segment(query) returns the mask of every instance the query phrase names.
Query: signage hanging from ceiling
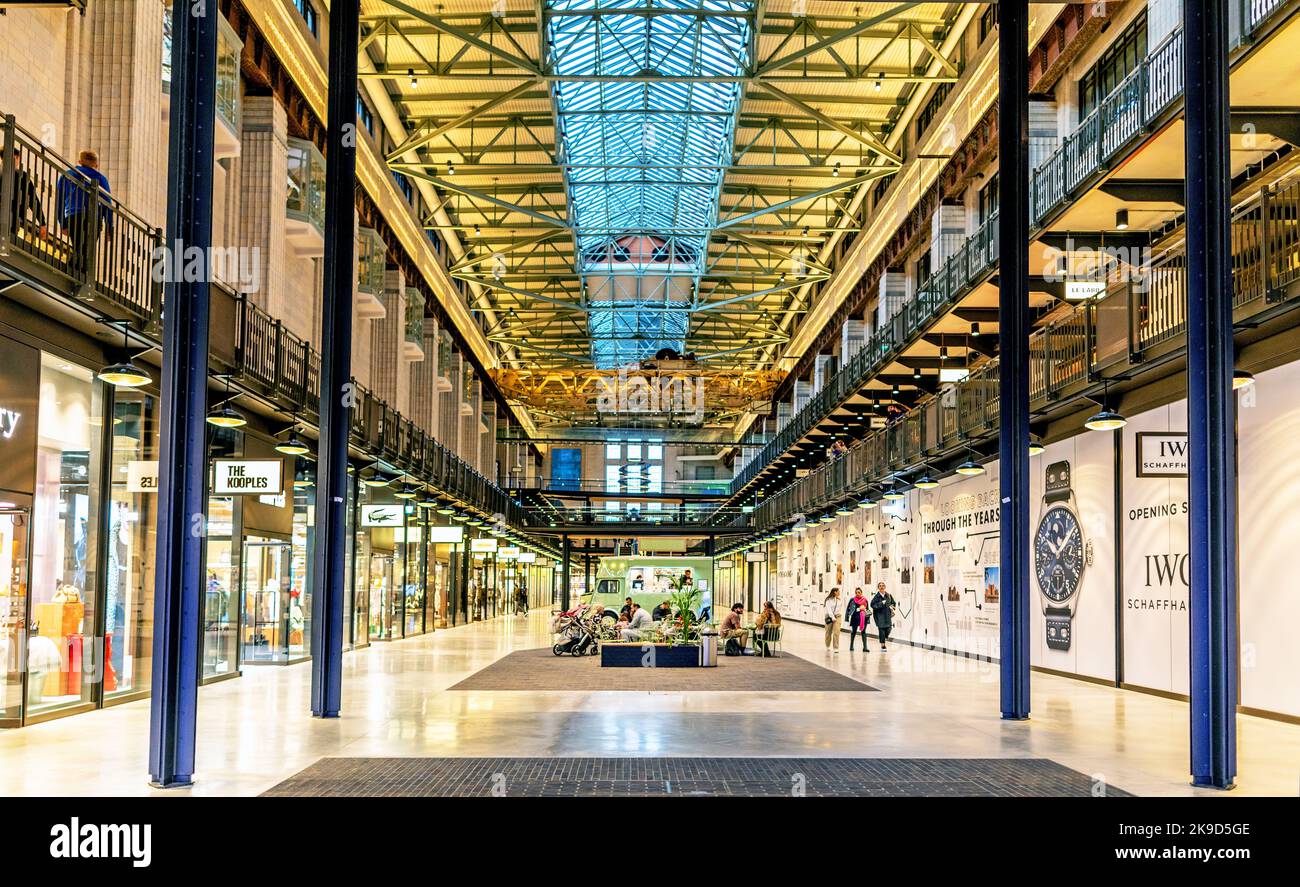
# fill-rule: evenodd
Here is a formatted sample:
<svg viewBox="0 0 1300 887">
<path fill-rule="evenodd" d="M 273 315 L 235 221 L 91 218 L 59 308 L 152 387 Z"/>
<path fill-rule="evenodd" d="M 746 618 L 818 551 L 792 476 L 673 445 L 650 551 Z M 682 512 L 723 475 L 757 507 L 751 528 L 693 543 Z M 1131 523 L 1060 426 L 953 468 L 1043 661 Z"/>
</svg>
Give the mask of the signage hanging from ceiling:
<svg viewBox="0 0 1300 887">
<path fill-rule="evenodd" d="M 379 504 L 363 505 L 361 512 L 361 526 L 373 528 L 398 527 L 403 526 L 403 518 L 404 508 L 402 504 Z"/>
<path fill-rule="evenodd" d="M 476 538 L 470 540 L 470 549 L 471 553 L 479 553 L 484 554 L 497 552 L 498 540 L 494 538 Z"/>
<path fill-rule="evenodd" d="M 240 460 L 218 459 L 213 462 L 213 475 L 212 494 L 217 495 L 266 495 L 277 494 L 283 491 L 283 461 L 278 459 L 256 460 Z"/>
<path fill-rule="evenodd" d="M 460 526 L 432 526 L 427 528 L 428 536 L 428 541 L 435 544 L 440 543 L 459 544 L 463 542 L 464 532 L 464 528 Z"/>
</svg>

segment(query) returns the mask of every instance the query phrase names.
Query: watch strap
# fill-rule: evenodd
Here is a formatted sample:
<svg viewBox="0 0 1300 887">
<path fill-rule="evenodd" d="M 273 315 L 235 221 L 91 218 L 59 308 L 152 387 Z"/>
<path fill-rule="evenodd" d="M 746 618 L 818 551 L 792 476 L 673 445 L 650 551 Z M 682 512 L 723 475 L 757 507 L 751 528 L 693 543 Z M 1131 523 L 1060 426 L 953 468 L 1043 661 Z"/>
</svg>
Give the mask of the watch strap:
<svg viewBox="0 0 1300 887">
<path fill-rule="evenodd" d="M 1065 608 L 1047 607 L 1045 611 L 1046 621 L 1046 639 L 1049 649 L 1061 650 L 1066 651 L 1070 649 L 1071 641 L 1072 614 L 1070 610 Z"/>
</svg>

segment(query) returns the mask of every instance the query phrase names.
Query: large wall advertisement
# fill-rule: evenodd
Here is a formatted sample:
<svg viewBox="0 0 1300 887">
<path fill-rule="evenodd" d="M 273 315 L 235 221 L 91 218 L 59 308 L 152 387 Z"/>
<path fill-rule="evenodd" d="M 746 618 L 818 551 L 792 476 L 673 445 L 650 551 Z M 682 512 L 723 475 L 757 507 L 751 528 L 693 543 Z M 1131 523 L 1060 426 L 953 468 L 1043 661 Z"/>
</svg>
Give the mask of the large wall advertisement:
<svg viewBox="0 0 1300 887">
<path fill-rule="evenodd" d="M 1240 594 L 1239 623 L 1241 654 L 1240 701 L 1245 707 L 1300 716 L 1300 645 L 1296 639 L 1300 597 L 1300 581 L 1296 581 L 1300 547 L 1300 469 L 1300 397 L 1300 364 L 1293 363 L 1257 375 L 1257 382 L 1239 394 L 1239 578 Z"/>
<path fill-rule="evenodd" d="M 1188 629 L 1188 488 L 1186 476 L 1186 403 L 1181 402 L 1132 417 L 1123 431 L 1123 649 L 1123 682 L 1136 686 L 1184 695 L 1189 691 Z"/>
<path fill-rule="evenodd" d="M 1110 681 L 1116 679 L 1116 618 L 1122 618 L 1122 679 L 1125 685 L 1175 694 L 1188 693 L 1188 500 L 1186 470 L 1186 404 L 1181 402 L 1134 416 L 1120 433 L 1086 433 L 1052 444 L 1031 459 L 1031 663 L 1056 671 Z M 804 533 L 782 538 L 777 548 L 776 605 L 790 618 L 821 624 L 824 594 L 839 585 L 844 603 L 858 585 L 869 592 L 882 580 L 900 603 L 893 634 L 896 639 L 966 654 L 998 657 L 1001 586 L 999 555 L 998 465 L 991 462 L 982 476 L 948 478 L 934 491 L 910 490 L 904 500 L 838 518 L 834 523 L 809 523 Z M 1263 373 L 1239 395 L 1241 705 L 1257 710 L 1300 716 L 1300 647 L 1291 636 L 1300 611 L 1300 583 L 1293 582 L 1300 522 L 1295 503 L 1300 501 L 1300 434 L 1300 362 Z M 1116 595 L 1117 555 L 1123 558 L 1121 591 Z"/>
</svg>

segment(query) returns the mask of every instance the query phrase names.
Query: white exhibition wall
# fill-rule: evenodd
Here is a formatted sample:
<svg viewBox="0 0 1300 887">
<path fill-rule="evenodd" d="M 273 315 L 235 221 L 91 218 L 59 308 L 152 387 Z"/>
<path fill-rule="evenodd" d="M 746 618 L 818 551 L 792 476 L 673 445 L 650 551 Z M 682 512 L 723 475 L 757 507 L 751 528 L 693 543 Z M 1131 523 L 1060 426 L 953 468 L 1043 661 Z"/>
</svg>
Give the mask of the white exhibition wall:
<svg viewBox="0 0 1300 887">
<path fill-rule="evenodd" d="M 1300 362 L 1257 374 L 1257 383 L 1239 394 L 1239 575 L 1240 597 L 1239 626 L 1241 650 L 1240 697 L 1242 706 L 1300 716 L 1300 645 L 1295 637 L 1300 606 L 1300 577 L 1297 570 L 1300 551 L 1300 517 L 1295 504 L 1300 501 L 1300 396 Z"/>
<path fill-rule="evenodd" d="M 1057 671 L 1106 680 L 1116 678 L 1116 617 L 1123 618 L 1122 680 L 1126 685 L 1179 694 L 1188 693 L 1188 531 L 1185 462 L 1186 404 L 1181 402 L 1134 416 L 1119 434 L 1088 432 L 1053 444 L 1031 459 L 1031 527 L 1036 527 L 1043 511 L 1046 467 L 1063 461 L 1070 463 L 1073 503 L 1084 537 L 1085 563 L 1074 607 L 1069 650 L 1047 648 L 1042 594 L 1031 576 L 1032 664 Z M 870 592 L 881 579 L 899 601 L 894 638 L 962 653 L 999 657 L 999 567 L 998 465 L 994 461 L 981 476 L 948 478 L 937 490 L 911 490 L 902 501 L 840 517 L 833 523 L 810 523 L 804 533 L 782 538 L 778 544 L 775 603 L 785 616 L 820 625 L 824 595 L 838 585 L 845 603 L 858 585 Z M 1256 385 L 1240 393 L 1240 563 L 1241 705 L 1287 715 L 1300 715 L 1300 644 L 1289 637 L 1300 613 L 1300 583 L 1292 579 L 1300 537 L 1300 469 L 1300 362 L 1259 374 Z M 1122 593 L 1116 596 L 1117 533 L 1124 564 Z M 1116 502 L 1116 442 L 1120 444 L 1121 498 Z"/>
</svg>

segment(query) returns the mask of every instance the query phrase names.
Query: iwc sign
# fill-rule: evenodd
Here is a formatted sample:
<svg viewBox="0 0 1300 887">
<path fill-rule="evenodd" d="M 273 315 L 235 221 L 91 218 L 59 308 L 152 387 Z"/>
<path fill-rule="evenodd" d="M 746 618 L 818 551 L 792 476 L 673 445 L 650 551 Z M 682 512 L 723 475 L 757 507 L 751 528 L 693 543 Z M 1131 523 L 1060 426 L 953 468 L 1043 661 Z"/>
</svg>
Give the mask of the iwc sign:
<svg viewBox="0 0 1300 887">
<path fill-rule="evenodd" d="M 1188 477 L 1187 451 L 1187 432 L 1138 432 L 1136 436 L 1136 468 L 1138 477 Z"/>
</svg>

